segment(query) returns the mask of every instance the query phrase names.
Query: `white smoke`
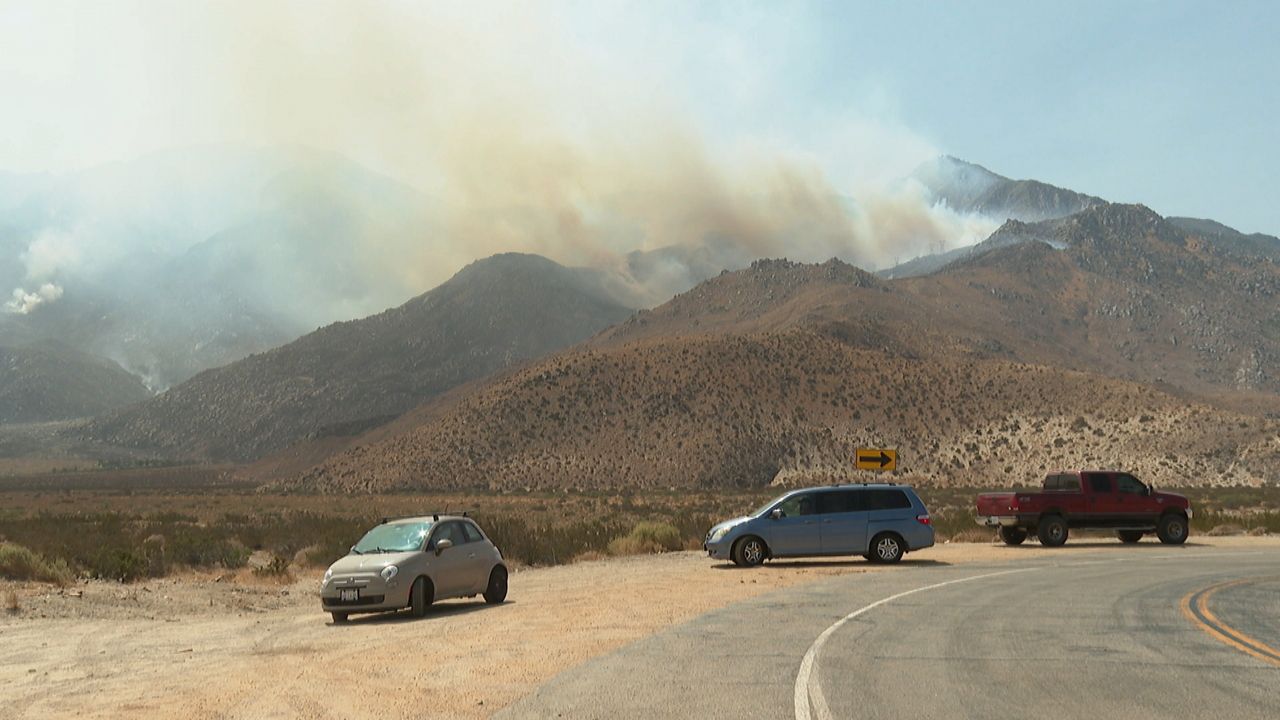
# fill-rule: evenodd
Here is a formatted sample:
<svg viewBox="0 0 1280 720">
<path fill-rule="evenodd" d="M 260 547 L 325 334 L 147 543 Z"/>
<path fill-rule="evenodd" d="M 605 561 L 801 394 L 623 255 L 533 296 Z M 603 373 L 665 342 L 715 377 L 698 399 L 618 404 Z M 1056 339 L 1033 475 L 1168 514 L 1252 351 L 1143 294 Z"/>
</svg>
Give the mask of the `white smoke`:
<svg viewBox="0 0 1280 720">
<path fill-rule="evenodd" d="M 54 302 L 63 296 L 63 288 L 53 283 L 44 283 L 34 290 L 29 292 L 21 288 L 16 288 L 13 292 L 11 298 L 4 306 L 6 312 L 23 315 L 29 314 L 41 305 Z"/>
</svg>

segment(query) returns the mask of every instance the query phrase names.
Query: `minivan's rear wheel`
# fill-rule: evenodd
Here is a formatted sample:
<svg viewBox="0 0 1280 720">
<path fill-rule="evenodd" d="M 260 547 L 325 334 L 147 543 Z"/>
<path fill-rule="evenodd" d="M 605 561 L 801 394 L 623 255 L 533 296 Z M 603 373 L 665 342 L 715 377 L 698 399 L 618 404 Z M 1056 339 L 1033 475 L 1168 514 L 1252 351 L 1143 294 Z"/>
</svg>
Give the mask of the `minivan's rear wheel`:
<svg viewBox="0 0 1280 720">
<path fill-rule="evenodd" d="M 1068 527 L 1066 521 L 1061 517 L 1055 515 L 1040 519 L 1037 531 L 1038 538 L 1041 544 L 1048 547 L 1057 547 L 1066 543 L 1068 536 Z"/>
<path fill-rule="evenodd" d="M 494 567 L 491 573 L 487 587 L 483 595 L 486 603 L 493 604 L 498 604 L 503 602 L 506 598 L 508 587 L 508 573 L 506 569 L 500 565 Z"/>
<path fill-rule="evenodd" d="M 734 547 L 732 555 L 735 563 L 741 566 L 748 567 L 758 566 L 764 561 L 766 554 L 765 544 L 760 538 L 753 536 L 748 536 L 739 540 Z"/>
<path fill-rule="evenodd" d="M 1181 514 L 1170 513 L 1161 517 L 1157 529 L 1157 535 L 1160 541 L 1165 544 L 1183 544 L 1187 539 L 1189 532 L 1187 521 Z"/>
<path fill-rule="evenodd" d="M 1142 538 L 1144 534 L 1142 531 L 1122 530 L 1117 533 L 1120 540 L 1126 544 L 1131 544 L 1138 543 Z"/>
<path fill-rule="evenodd" d="M 871 561 L 879 563 L 890 564 L 900 561 L 904 553 L 902 541 L 898 536 L 890 533 L 885 533 L 875 537 L 872 542 L 870 556 Z"/>
<path fill-rule="evenodd" d="M 410 609 L 414 617 L 421 617 L 425 616 L 427 607 L 432 603 L 434 591 L 428 587 L 427 579 L 420 577 L 415 580 L 410 593 Z"/>
<path fill-rule="evenodd" d="M 331 615 L 334 624 L 339 624 L 347 622 L 348 618 L 348 612 L 332 612 Z"/>
<path fill-rule="evenodd" d="M 1012 546 L 1016 546 L 1021 544 L 1029 537 L 1026 528 L 1016 527 L 1001 526 L 999 530 L 999 534 L 1002 541 L 1006 544 Z"/>
</svg>

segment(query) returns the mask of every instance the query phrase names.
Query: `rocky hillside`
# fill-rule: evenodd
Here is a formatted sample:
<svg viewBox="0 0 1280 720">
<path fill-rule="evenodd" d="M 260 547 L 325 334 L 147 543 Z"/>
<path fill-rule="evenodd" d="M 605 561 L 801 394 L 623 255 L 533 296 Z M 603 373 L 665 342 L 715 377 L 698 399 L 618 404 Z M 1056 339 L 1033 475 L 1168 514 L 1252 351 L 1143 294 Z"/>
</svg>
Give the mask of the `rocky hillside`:
<svg viewBox="0 0 1280 720">
<path fill-rule="evenodd" d="M 40 343 L 32 346 L 0 346 L 0 424 L 40 422 L 85 417 L 140 402 L 152 396 L 141 380 L 107 359 L 89 355 L 52 343 Z"/>
<path fill-rule="evenodd" d="M 437 487 L 598 487 L 762 484 L 815 473 L 840 478 L 854 446 L 887 444 L 903 449 L 904 473 L 938 482 L 1025 482 L 1049 467 L 1120 464 L 1163 483 L 1268 483 L 1280 470 L 1280 423 L 1258 407 L 1280 409 L 1275 359 L 1280 351 L 1280 269 L 1268 261 L 1246 263 L 1140 206 L 1102 205 L 1062 220 L 1005 224 L 987 250 L 932 276 L 888 282 L 837 261 L 814 265 L 762 260 L 743 271 L 723 274 L 568 351 L 446 403 L 426 404 L 386 431 L 284 481 L 289 488 L 328 491 Z"/>
<path fill-rule="evenodd" d="M 972 484 L 1031 482 L 1048 468 L 1121 464 L 1164 486 L 1193 482 L 1258 483 L 1280 472 L 1279 422 L 1238 415 L 1185 402 L 1138 384 L 1050 368 L 987 360 L 938 361 L 865 350 L 803 329 L 763 335 L 724 335 L 642 341 L 560 355 L 498 381 L 437 413 L 423 408 L 419 425 L 381 442 L 356 447 L 280 484 L 287 489 L 332 492 L 468 487 L 605 489 L 757 486 L 790 481 L 849 480 L 852 452 L 861 445 L 899 448 L 902 476 L 939 483 Z"/>
<path fill-rule="evenodd" d="M 538 256 L 506 254 L 473 263 L 443 285 L 396 308 L 368 318 L 330 325 L 287 345 L 199 375 L 137 407 L 99 419 L 87 430 L 91 440 L 174 456 L 238 460 L 253 459 L 310 435 L 328 433 L 348 434 L 381 423 L 449 389 L 582 341 L 597 331 L 628 316 L 631 311 L 611 300 L 595 272 L 563 267 Z"/>
</svg>

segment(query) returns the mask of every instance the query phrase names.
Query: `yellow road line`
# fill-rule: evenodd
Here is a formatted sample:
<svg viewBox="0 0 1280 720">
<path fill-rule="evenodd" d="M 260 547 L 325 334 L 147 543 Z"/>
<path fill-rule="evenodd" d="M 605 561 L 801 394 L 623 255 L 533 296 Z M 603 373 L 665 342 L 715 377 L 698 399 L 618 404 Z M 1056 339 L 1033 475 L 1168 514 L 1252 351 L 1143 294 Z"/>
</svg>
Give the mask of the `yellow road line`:
<svg viewBox="0 0 1280 720">
<path fill-rule="evenodd" d="M 1208 606 L 1209 599 L 1220 590 L 1273 578 L 1253 578 L 1225 582 L 1190 592 L 1181 599 L 1181 609 L 1183 614 L 1189 621 L 1214 638 L 1227 645 L 1265 662 L 1280 667 L 1280 651 L 1250 636 L 1218 619 Z"/>
</svg>

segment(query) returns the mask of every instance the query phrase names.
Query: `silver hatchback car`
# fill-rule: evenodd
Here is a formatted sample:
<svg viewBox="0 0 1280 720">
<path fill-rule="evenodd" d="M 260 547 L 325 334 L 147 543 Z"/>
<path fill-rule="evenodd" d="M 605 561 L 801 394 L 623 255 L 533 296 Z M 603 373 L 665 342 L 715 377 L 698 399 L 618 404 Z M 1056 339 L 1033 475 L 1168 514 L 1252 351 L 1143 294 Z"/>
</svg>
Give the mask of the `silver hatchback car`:
<svg viewBox="0 0 1280 720">
<path fill-rule="evenodd" d="M 861 555 L 874 562 L 896 563 L 908 552 L 934 545 L 934 531 L 928 511 L 912 487 L 891 484 L 861 484 L 801 489 L 783 494 L 748 515 L 717 524 L 707 533 L 704 548 L 712 558 L 732 561 L 741 566 L 755 566 L 771 558 L 821 556 Z"/>
<path fill-rule="evenodd" d="M 501 603 L 507 598 L 508 570 L 498 549 L 471 519 L 465 516 L 432 515 L 384 520 L 364 535 L 351 549 L 349 554 L 331 565 L 323 577 L 320 594 L 323 609 L 331 614 L 334 622 L 345 622 L 350 614 L 396 610 L 410 608 L 415 616 L 424 616 L 427 607 L 434 601 L 482 594 L 488 603 Z"/>
</svg>

